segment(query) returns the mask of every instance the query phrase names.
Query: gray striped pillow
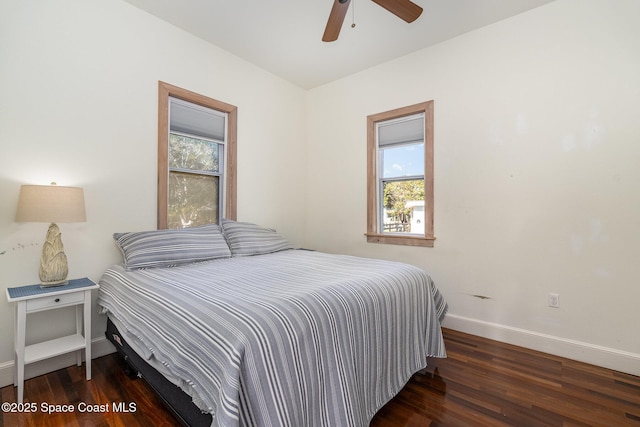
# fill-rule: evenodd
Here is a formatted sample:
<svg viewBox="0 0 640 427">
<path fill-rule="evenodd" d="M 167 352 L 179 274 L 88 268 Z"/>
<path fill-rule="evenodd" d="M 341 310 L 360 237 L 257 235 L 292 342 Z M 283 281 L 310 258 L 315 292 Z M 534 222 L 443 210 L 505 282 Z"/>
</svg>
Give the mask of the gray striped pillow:
<svg viewBox="0 0 640 427">
<path fill-rule="evenodd" d="M 293 249 L 292 244 L 282 237 L 273 229 L 265 228 L 255 224 L 246 222 L 239 222 L 223 219 L 222 226 L 228 244 L 231 250 L 232 256 L 245 256 L 265 254 L 289 249 Z"/>
<path fill-rule="evenodd" d="M 221 231 L 220 226 L 213 224 L 191 228 L 121 233 L 116 233 L 112 236 L 122 253 L 125 268 L 129 270 L 142 268 L 165 267 L 214 259 L 231 257 L 231 252 Z"/>
</svg>

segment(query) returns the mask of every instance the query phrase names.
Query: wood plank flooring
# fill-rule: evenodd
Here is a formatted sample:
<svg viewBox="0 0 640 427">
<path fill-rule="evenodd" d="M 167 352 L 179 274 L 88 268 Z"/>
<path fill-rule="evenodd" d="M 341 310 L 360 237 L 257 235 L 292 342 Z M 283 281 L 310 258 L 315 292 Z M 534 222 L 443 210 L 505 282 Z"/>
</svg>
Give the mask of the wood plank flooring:
<svg viewBox="0 0 640 427">
<path fill-rule="evenodd" d="M 398 395 L 380 410 L 372 422 L 370 427 L 475 426 L 640 426 L 640 377 L 625 374 L 445 329 L 448 359 L 430 359 L 425 373 L 415 375 Z M 179 425 L 143 380 L 129 378 L 123 371 L 124 363 L 118 355 L 113 354 L 93 360 L 93 380 L 84 381 L 84 367 L 74 366 L 25 381 L 25 403 L 35 403 L 37 410 L 32 413 L 0 412 L 0 427 L 61 426 L 118 426 L 126 427 Z M 76 408 L 73 413 L 55 412 L 50 415 L 43 412 L 43 405 L 62 405 L 70 403 Z M 15 402 L 15 388 L 10 386 L 0 389 L 2 402 Z M 104 405 L 89 408 L 96 410 L 109 408 L 108 412 L 78 412 L 80 402 L 91 405 Z M 121 404 L 132 412 L 114 412 L 112 403 Z"/>
<path fill-rule="evenodd" d="M 395 398 L 379 411 L 370 427 L 429 426 L 599 426 L 607 427 L 628 426 L 640 427 L 640 377 L 630 375 L 454 331 L 444 330 L 448 359 L 429 359 L 426 375 L 416 375 Z"/>
</svg>

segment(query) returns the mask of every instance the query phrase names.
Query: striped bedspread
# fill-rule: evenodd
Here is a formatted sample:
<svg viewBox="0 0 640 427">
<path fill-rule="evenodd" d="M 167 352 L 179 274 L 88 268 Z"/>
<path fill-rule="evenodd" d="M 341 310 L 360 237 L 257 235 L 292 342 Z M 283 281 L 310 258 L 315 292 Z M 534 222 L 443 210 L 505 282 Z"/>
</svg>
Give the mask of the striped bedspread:
<svg viewBox="0 0 640 427">
<path fill-rule="evenodd" d="M 115 266 L 106 271 L 100 281 L 98 304 L 136 339 L 146 358 L 162 365 L 162 371 L 191 396 L 196 405 L 213 416 L 213 426 L 313 426 L 366 427 L 377 411 L 401 389 L 413 373 L 425 367 L 425 356 L 446 357 L 440 323 L 448 307 L 424 271 L 407 264 L 300 250 L 288 250 L 265 255 L 223 259 L 177 267 L 125 271 L 122 266 Z"/>
</svg>

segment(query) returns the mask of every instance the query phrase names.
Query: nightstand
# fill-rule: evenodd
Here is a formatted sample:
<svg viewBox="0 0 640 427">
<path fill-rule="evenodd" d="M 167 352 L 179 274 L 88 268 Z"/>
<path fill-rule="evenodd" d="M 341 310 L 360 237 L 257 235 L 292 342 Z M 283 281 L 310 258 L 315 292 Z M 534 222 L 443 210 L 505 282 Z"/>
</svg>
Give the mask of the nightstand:
<svg viewBox="0 0 640 427">
<path fill-rule="evenodd" d="M 38 285 L 31 285 L 11 288 L 7 288 L 7 298 L 10 303 L 15 303 L 14 334 L 15 356 L 15 363 L 14 386 L 18 386 L 17 402 L 22 404 L 24 387 L 24 365 L 56 356 L 77 351 L 77 365 L 82 366 L 82 349 L 85 349 L 86 373 L 86 379 L 91 380 L 91 291 L 100 287 L 88 278 L 71 280 L 65 286 L 42 288 Z M 26 320 L 27 314 L 42 311 L 50 310 L 70 306 L 76 306 L 76 333 L 68 336 L 25 346 Z"/>
</svg>

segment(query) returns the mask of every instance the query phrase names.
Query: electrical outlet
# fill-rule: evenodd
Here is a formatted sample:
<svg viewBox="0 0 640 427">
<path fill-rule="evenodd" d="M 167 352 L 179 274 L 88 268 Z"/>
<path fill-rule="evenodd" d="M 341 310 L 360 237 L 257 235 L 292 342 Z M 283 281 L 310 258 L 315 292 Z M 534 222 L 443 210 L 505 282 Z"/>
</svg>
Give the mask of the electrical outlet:
<svg viewBox="0 0 640 427">
<path fill-rule="evenodd" d="M 550 307 L 559 308 L 559 294 L 555 293 L 549 293 L 548 298 L 548 304 Z"/>
</svg>

